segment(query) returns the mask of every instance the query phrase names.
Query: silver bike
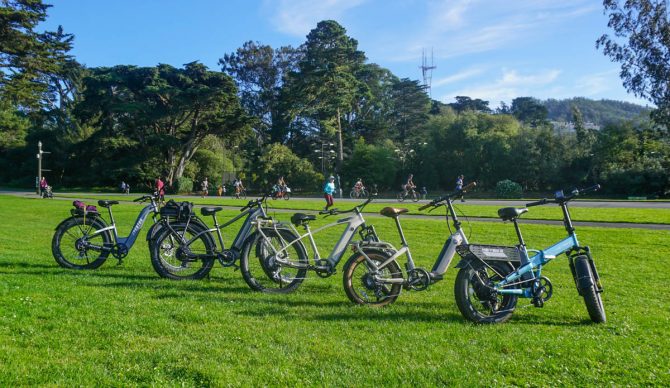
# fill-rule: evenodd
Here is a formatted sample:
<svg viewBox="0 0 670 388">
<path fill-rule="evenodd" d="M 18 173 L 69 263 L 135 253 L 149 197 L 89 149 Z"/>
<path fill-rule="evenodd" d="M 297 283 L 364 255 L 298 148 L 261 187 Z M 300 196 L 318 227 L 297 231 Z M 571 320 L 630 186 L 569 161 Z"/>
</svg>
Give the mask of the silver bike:
<svg viewBox="0 0 670 388">
<path fill-rule="evenodd" d="M 415 265 L 409 246 L 405 238 L 399 219 L 400 214 L 408 213 L 408 209 L 388 207 L 381 210 L 380 214 L 394 219 L 401 241 L 401 248 L 397 249 L 387 243 L 363 244 L 355 248 L 355 253 L 344 266 L 343 275 L 343 285 L 348 298 L 355 303 L 381 307 L 393 303 L 400 294 L 403 287 L 407 290 L 423 291 L 436 282 L 442 280 L 456 252 L 456 247 L 463 244 L 469 244 L 466 235 L 462 228 L 453 205 L 453 199 L 461 197 L 463 193 L 477 184 L 473 182 L 458 191 L 448 194 L 421 207 L 420 211 L 429 208 L 434 209 L 443 206 L 447 207 L 446 218 L 447 224 L 451 216 L 455 231 L 449 236 L 430 271 Z M 397 261 L 404 254 L 406 258 L 405 270 L 406 276 L 402 271 Z"/>
<path fill-rule="evenodd" d="M 256 232 L 249 237 L 243 246 L 240 266 L 245 281 L 254 290 L 271 293 L 289 293 L 298 288 L 305 278 L 308 270 L 314 271 L 318 276 L 325 278 L 334 274 L 337 266 L 357 232 L 362 241 L 377 242 L 378 238 L 373 226 L 367 225 L 361 210 L 371 202 L 371 197 L 363 203 L 349 210 L 343 211 L 335 209 L 321 212 L 325 217 L 351 213 L 351 215 L 313 230 L 310 227 L 309 222 L 316 219 L 315 215 L 296 213 L 291 218 L 290 230 L 286 230 L 284 225 L 279 225 L 273 221 L 260 218 L 255 221 Z M 313 235 L 325 229 L 345 225 L 345 230 L 327 258 L 322 258 Z M 313 254 L 311 263 L 303 242 L 306 238 L 309 241 Z M 298 232 L 297 227 L 304 228 L 305 234 Z"/>
</svg>

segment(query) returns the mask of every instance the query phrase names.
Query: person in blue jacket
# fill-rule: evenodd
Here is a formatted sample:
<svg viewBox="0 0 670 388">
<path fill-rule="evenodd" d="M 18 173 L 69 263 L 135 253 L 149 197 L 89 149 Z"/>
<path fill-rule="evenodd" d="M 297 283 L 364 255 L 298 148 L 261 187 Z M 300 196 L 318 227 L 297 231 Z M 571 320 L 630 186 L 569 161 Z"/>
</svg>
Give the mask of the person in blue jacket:
<svg viewBox="0 0 670 388">
<path fill-rule="evenodd" d="M 324 209 L 324 210 L 328 210 L 328 208 L 332 207 L 334 203 L 333 200 L 333 194 L 335 191 L 335 186 L 334 182 L 335 178 L 331 175 L 328 179 L 328 180 L 325 184 L 323 189 L 324 193 L 324 197 L 326 201 L 326 205 Z"/>
</svg>

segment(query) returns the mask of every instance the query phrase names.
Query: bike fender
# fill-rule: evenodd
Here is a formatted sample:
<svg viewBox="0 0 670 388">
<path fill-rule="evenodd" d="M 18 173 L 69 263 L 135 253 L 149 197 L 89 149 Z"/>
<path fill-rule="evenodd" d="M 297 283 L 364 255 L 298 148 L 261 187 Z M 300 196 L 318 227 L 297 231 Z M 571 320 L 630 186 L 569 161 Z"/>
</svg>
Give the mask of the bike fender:
<svg viewBox="0 0 670 388">
<path fill-rule="evenodd" d="M 504 262 L 499 260 L 493 260 L 489 261 L 487 260 L 483 261 L 478 258 L 474 257 L 464 257 L 456 264 L 455 268 L 479 267 L 484 265 L 484 263 L 499 263 Z M 509 261 L 505 261 L 510 268 L 510 270 L 514 270 L 516 267 L 513 262 Z"/>
<path fill-rule="evenodd" d="M 67 218 L 62 221 L 56 226 L 54 230 L 58 230 L 62 225 L 69 221 L 73 219 L 82 218 L 84 218 L 84 216 L 72 216 Z M 99 219 L 98 215 L 88 215 L 85 217 L 88 217 L 94 219 Z"/>
<path fill-rule="evenodd" d="M 455 268 L 465 268 L 470 267 L 476 265 L 481 265 L 481 263 L 478 259 L 472 258 L 463 258 L 456 264 Z"/>
<path fill-rule="evenodd" d="M 146 241 L 150 241 L 157 236 L 158 232 L 164 227 L 162 223 L 160 221 L 155 223 L 154 223 L 147 232 L 146 239 Z M 207 225 L 201 220 L 198 218 L 194 218 L 189 222 L 196 224 L 201 227 L 205 229 L 209 229 Z"/>
<path fill-rule="evenodd" d="M 575 273 L 577 286 L 579 290 L 587 289 L 594 286 L 593 276 L 590 272 L 590 266 L 588 262 L 584 266 L 575 265 Z M 588 260 L 588 259 L 584 258 L 579 258 L 576 260 Z"/>
</svg>

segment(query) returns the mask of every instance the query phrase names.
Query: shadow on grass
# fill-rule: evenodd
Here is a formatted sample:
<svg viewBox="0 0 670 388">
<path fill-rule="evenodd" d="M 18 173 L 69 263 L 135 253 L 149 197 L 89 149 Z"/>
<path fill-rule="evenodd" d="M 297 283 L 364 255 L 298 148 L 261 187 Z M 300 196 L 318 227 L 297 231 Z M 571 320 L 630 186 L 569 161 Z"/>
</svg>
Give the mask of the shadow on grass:
<svg viewBox="0 0 670 388">
<path fill-rule="evenodd" d="M 41 263 L 37 263 L 19 262 L 20 261 L 14 262 L 10 262 L 0 261 L 0 268 L 50 268 L 55 269 L 59 268 L 53 260 L 50 262 L 54 264 Z"/>
</svg>

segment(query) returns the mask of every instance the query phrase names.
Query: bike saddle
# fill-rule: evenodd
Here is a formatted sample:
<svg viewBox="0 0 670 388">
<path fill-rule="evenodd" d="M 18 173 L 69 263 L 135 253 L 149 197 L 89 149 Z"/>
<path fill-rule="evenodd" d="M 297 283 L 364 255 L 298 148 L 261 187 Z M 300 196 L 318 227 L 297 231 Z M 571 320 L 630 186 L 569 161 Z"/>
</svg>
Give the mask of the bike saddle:
<svg viewBox="0 0 670 388">
<path fill-rule="evenodd" d="M 205 216 L 207 216 L 215 214 L 215 213 L 220 211 L 223 210 L 223 207 L 203 207 L 201 210 L 201 214 Z"/>
<path fill-rule="evenodd" d="M 504 221 L 510 221 L 517 218 L 523 214 L 523 213 L 528 212 L 528 208 L 526 208 L 505 207 L 507 208 L 502 208 L 498 210 L 498 214 L 500 218 Z"/>
<path fill-rule="evenodd" d="M 410 210 L 404 208 L 384 207 L 380 212 L 381 215 L 388 217 L 394 218 L 400 215 L 401 214 L 406 213 Z"/>
<path fill-rule="evenodd" d="M 302 213 L 296 213 L 291 217 L 291 221 L 294 225 L 298 226 L 301 225 L 307 221 L 313 220 L 317 219 L 315 215 L 309 215 Z"/>
<path fill-rule="evenodd" d="M 108 207 L 119 203 L 118 201 L 106 200 L 99 200 L 98 203 L 99 206 L 106 208 L 108 208 Z"/>
</svg>

